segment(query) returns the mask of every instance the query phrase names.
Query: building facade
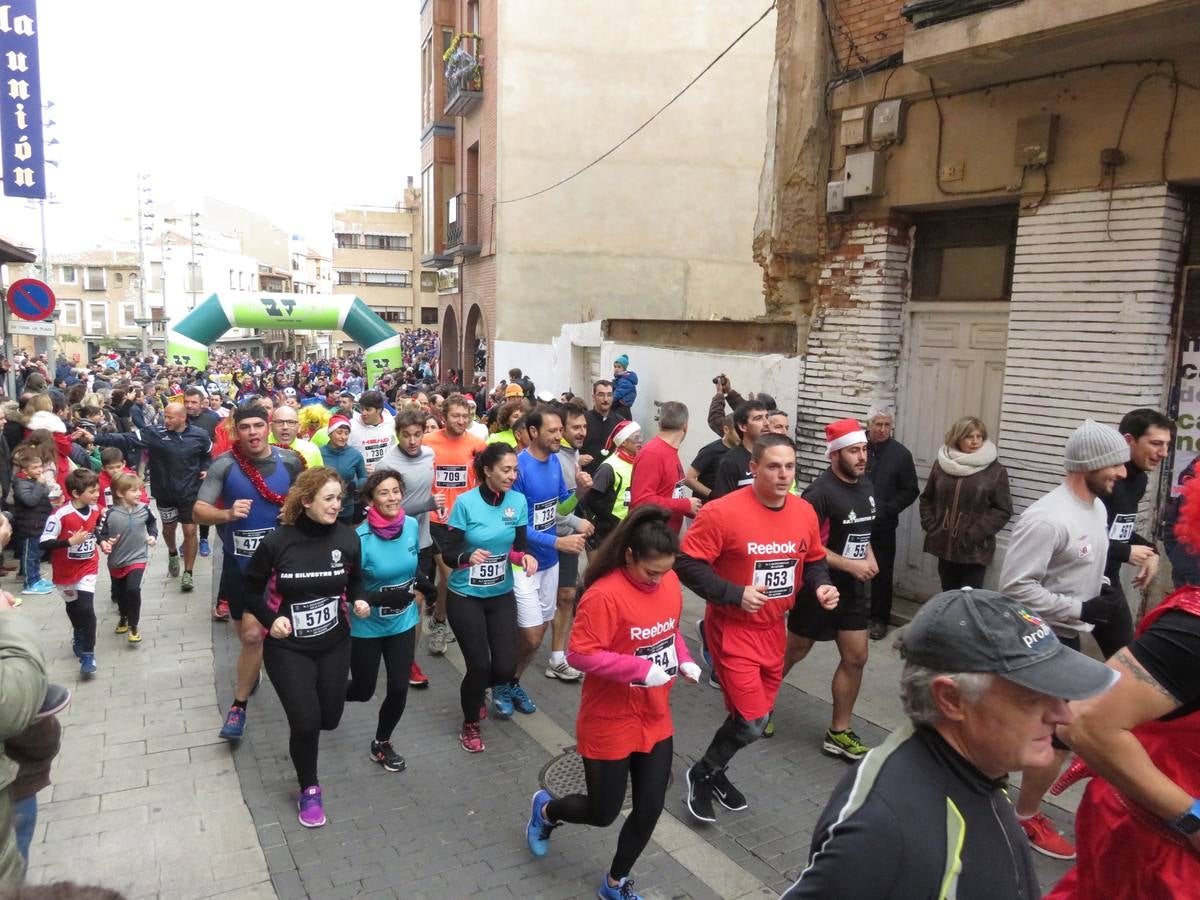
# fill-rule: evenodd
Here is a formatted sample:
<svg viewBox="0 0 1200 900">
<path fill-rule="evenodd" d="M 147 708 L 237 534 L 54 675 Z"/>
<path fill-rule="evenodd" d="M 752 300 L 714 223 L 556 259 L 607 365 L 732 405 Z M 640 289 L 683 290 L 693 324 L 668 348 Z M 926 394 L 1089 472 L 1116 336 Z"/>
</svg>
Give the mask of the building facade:
<svg viewBox="0 0 1200 900">
<path fill-rule="evenodd" d="M 781 0 L 777 33 L 773 123 L 763 171 L 754 247 L 765 275 L 768 309 L 792 312 L 803 353 L 797 420 L 804 480 L 824 466 L 823 425 L 844 415 L 862 418 L 873 401 L 897 406 L 897 435 L 913 452 L 923 481 L 950 422 L 967 413 L 984 419 L 1008 468 L 1017 512 L 1061 480 L 1065 438 L 1086 416 L 1113 425 L 1131 408 L 1148 406 L 1180 413 L 1181 355 L 1195 349 L 1200 311 L 1189 297 L 1200 289 L 1188 276 L 1197 258 L 1192 187 L 1200 177 L 1200 56 L 1200 3 L 1145 0 L 961 2 L 832 0 L 823 5 Z M 932 560 L 921 552 L 922 531 L 912 510 L 902 524 L 897 570 L 901 585 L 918 598 L 937 588 Z M 1195 415 L 1181 415 L 1177 471 L 1195 445 Z M 1170 469 L 1146 506 L 1147 518 L 1166 494 Z"/>
</svg>

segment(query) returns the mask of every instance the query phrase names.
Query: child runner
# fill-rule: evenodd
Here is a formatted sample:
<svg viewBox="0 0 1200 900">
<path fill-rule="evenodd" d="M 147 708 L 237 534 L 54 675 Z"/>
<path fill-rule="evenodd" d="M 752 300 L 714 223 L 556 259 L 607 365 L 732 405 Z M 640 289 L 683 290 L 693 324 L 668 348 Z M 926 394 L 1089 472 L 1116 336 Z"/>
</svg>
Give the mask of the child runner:
<svg viewBox="0 0 1200 900">
<path fill-rule="evenodd" d="M 112 488 L 113 480 L 122 472 L 136 475 L 137 473 L 126 465 L 124 454 L 118 447 L 104 447 L 100 454 L 101 466 L 99 477 L 100 496 L 97 505 L 102 510 L 113 503 L 113 492 Z M 141 496 L 141 502 L 149 504 L 149 496 L 143 484 Z"/>
<path fill-rule="evenodd" d="M 134 645 L 140 642 L 141 583 L 149 558 L 148 548 L 155 546 L 158 534 L 156 522 L 145 498 L 144 483 L 136 474 L 123 472 L 112 479 L 113 503 L 103 509 L 96 532 L 100 548 L 108 557 L 108 567 L 111 578 L 113 599 L 118 605 L 119 619 L 115 631 L 116 635 L 128 632 L 127 642 Z"/>
<path fill-rule="evenodd" d="M 80 675 L 91 677 L 97 670 L 95 655 L 96 617 L 94 609 L 94 595 L 98 572 L 97 544 L 94 532 L 100 516 L 96 505 L 99 494 L 98 479 L 95 473 L 85 469 L 75 469 L 66 476 L 66 488 L 71 500 L 57 509 L 47 520 L 40 542 L 41 552 L 50 554 L 53 581 L 64 598 L 67 614 L 73 629 L 73 649 L 80 662 Z"/>
<path fill-rule="evenodd" d="M 616 853 L 597 893 L 602 900 L 638 900 L 628 875 L 651 836 L 663 808 L 672 762 L 673 730 L 668 697 L 676 673 L 695 685 L 701 675 L 678 631 L 683 603 L 680 582 L 673 570 L 679 538 L 668 525 L 672 512 L 652 504 L 635 508 L 591 557 L 568 649 L 568 663 L 586 673 L 576 725 L 577 746 L 584 763 L 587 792 L 555 799 L 544 789 L 534 795 L 527 830 L 528 845 L 536 857 L 546 854 L 552 830 L 565 821 L 605 828 L 618 817 L 629 780 L 633 789 L 633 808 L 619 834 Z"/>
<path fill-rule="evenodd" d="M 13 481 L 13 539 L 17 541 L 24 578 L 23 594 L 42 595 L 51 593 L 54 588 L 53 583 L 41 577 L 41 562 L 40 537 L 53 508 L 51 500 L 51 488 L 42 480 L 43 462 L 37 450 L 28 446 L 20 446 L 13 455 L 12 464 L 19 471 Z"/>
</svg>

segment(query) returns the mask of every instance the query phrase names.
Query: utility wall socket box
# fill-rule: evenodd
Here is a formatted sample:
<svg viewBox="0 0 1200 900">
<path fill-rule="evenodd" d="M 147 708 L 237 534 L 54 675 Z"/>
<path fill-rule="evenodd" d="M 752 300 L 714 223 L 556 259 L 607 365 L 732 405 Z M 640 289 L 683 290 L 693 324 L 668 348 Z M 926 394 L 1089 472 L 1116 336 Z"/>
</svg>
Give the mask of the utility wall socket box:
<svg viewBox="0 0 1200 900">
<path fill-rule="evenodd" d="M 895 142 L 902 139 L 904 130 L 903 100 L 895 99 L 883 101 L 875 105 L 872 115 L 871 130 L 871 139 L 877 143 L 887 141 Z"/>
<path fill-rule="evenodd" d="M 843 181 L 832 181 L 827 184 L 826 213 L 840 213 L 846 211 L 846 205 Z"/>
<path fill-rule="evenodd" d="M 866 107 L 855 107 L 842 111 L 839 138 L 839 144 L 844 147 L 863 145 L 866 141 Z"/>
<path fill-rule="evenodd" d="M 846 197 L 878 196 L 883 193 L 884 183 L 884 161 L 881 153 L 871 150 L 846 154 L 844 169 L 844 193 Z"/>
<path fill-rule="evenodd" d="M 1054 161 L 1056 132 L 1059 118 L 1057 114 L 1045 113 L 1022 118 L 1018 120 L 1014 161 L 1015 165 L 1025 167 L 1046 166 Z"/>
</svg>

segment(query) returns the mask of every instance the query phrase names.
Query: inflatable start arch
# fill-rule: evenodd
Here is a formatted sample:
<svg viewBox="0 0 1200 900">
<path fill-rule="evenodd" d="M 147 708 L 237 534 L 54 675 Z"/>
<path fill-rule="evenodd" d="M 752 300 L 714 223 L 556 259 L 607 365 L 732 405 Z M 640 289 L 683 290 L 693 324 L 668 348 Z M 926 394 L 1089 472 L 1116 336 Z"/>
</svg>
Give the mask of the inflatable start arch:
<svg viewBox="0 0 1200 900">
<path fill-rule="evenodd" d="M 401 336 L 358 297 L 351 295 L 234 292 L 223 296 L 212 294 L 167 331 L 167 365 L 189 366 L 201 370 L 207 368 L 210 346 L 231 327 L 267 329 L 342 331 L 365 348 L 366 381 L 371 385 L 386 371 L 403 365 Z"/>
</svg>

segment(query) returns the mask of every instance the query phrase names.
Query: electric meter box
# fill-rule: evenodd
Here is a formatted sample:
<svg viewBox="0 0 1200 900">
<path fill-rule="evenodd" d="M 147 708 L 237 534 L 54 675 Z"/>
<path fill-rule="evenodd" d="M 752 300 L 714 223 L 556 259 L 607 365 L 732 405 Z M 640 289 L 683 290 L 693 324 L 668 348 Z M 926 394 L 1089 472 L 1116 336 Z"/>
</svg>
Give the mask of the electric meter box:
<svg viewBox="0 0 1200 900">
<path fill-rule="evenodd" d="M 883 193 L 884 183 L 884 160 L 881 153 L 870 150 L 846 154 L 843 179 L 845 197 L 879 196 Z"/>
</svg>

